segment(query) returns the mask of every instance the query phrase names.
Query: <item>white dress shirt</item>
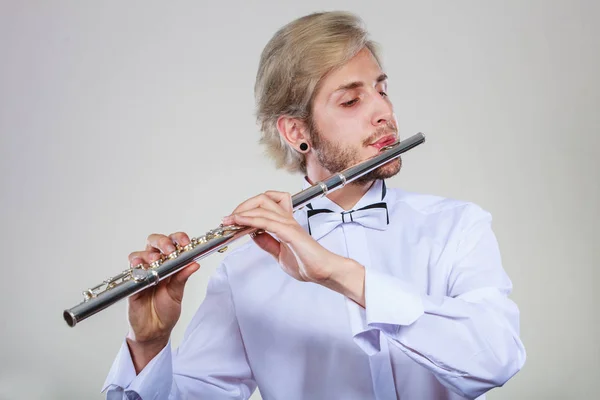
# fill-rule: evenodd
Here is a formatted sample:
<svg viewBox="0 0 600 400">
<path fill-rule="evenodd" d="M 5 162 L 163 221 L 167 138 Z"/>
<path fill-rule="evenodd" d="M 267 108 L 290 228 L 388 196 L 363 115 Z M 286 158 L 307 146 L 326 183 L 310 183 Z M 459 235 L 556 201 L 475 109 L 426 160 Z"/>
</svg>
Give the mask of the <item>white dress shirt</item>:
<svg viewBox="0 0 600 400">
<path fill-rule="evenodd" d="M 136 376 L 127 344 L 124 340 L 104 385 L 108 399 L 247 399 L 258 386 L 264 400 L 327 399 L 362 400 L 373 399 L 429 400 L 475 398 L 485 398 L 484 392 L 503 384 L 522 368 L 527 355 L 519 336 L 519 309 L 508 297 L 513 285 L 502 267 L 498 243 L 492 230 L 490 213 L 472 203 L 389 188 L 379 179 L 353 209 L 382 201 L 388 208 L 375 208 L 371 216 L 350 218 L 346 212 L 344 224 L 325 221 L 345 211 L 325 197 L 311 201 L 312 209 L 328 209 L 335 213 L 318 213 L 308 218 L 309 206 L 297 211 L 294 218 L 326 248 L 355 260 L 365 267 L 365 309 L 336 292 L 316 284 L 297 281 L 285 273 L 273 258 L 250 241 L 233 250 L 224 260 L 209 282 L 206 297 L 189 325 L 179 349 L 171 349 L 171 342 Z"/>
</svg>

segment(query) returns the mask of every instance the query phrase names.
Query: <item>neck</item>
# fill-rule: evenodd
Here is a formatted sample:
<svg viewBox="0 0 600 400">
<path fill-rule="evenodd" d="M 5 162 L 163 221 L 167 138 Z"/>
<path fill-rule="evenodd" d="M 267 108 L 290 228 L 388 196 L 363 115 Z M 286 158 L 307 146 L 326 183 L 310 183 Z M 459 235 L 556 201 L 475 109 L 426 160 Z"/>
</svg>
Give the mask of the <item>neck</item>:
<svg viewBox="0 0 600 400">
<path fill-rule="evenodd" d="M 362 184 L 356 182 L 352 182 L 340 189 L 334 191 L 326 196 L 330 200 L 346 211 L 352 209 L 370 188 L 375 181 L 369 181 L 369 182 Z M 307 177 L 310 184 L 314 184 L 331 176 L 331 174 L 311 174 L 309 170 Z"/>
</svg>

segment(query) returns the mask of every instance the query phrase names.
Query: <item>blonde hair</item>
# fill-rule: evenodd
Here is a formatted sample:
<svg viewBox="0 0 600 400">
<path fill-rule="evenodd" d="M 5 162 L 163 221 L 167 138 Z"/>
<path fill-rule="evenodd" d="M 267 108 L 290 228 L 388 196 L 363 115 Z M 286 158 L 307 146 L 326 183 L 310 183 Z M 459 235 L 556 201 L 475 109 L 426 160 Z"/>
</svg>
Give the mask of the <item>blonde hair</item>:
<svg viewBox="0 0 600 400">
<path fill-rule="evenodd" d="M 266 153 L 275 161 L 277 168 L 284 168 L 290 172 L 298 172 L 307 173 L 304 155 L 298 152 L 286 142 L 277 129 L 277 119 L 283 115 L 298 118 L 305 122 L 312 135 L 312 103 L 322 80 L 328 73 L 346 63 L 365 47 L 369 49 L 380 64 L 378 44 L 369 39 L 363 21 L 355 15 L 347 12 L 336 11 L 314 13 L 298 18 L 279 29 L 267 44 L 262 52 L 255 83 L 256 115 L 262 136 L 259 143 L 266 146 Z"/>
</svg>

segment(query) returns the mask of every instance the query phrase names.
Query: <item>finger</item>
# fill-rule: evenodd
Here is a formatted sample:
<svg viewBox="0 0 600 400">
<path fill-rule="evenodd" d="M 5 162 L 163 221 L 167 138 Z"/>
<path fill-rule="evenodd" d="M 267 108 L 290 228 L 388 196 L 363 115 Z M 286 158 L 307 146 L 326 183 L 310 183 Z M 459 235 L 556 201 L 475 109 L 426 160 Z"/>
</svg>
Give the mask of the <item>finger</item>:
<svg viewBox="0 0 600 400">
<path fill-rule="evenodd" d="M 267 209 L 278 213 L 284 215 L 286 211 L 280 206 L 270 197 L 263 193 L 247 200 L 239 205 L 232 213 L 233 214 L 242 212 L 259 207 Z"/>
<path fill-rule="evenodd" d="M 147 250 L 154 249 L 158 249 L 162 254 L 166 255 L 170 254 L 176 250 L 175 244 L 174 244 L 172 239 L 162 234 L 150 234 L 147 240 Z"/>
<path fill-rule="evenodd" d="M 172 278 L 172 282 L 180 284 L 185 284 L 189 277 L 200 268 L 200 265 L 196 262 L 192 262 L 194 263 L 191 263 L 175 274 L 174 274 Z"/>
<path fill-rule="evenodd" d="M 280 237 L 286 227 L 291 227 L 291 225 L 275 220 L 271 218 L 267 218 L 263 216 L 243 216 L 236 213 L 233 217 L 233 222 L 238 225 L 252 227 L 262 229 L 262 230 L 274 233 Z M 288 235 L 284 235 L 285 237 L 290 236 Z"/>
<path fill-rule="evenodd" d="M 290 193 L 286 192 L 274 191 L 266 191 L 265 194 L 286 211 L 291 212 L 293 211 L 293 207 L 292 200 Z"/>
<path fill-rule="evenodd" d="M 233 218 L 235 222 L 235 216 L 242 217 L 261 217 L 275 221 L 284 224 L 290 224 L 290 219 L 285 217 L 278 213 L 268 210 L 261 208 L 256 208 L 250 210 L 234 214 L 232 218 Z"/>
<path fill-rule="evenodd" d="M 133 252 L 129 254 L 128 258 L 130 265 L 134 266 L 145 263 L 149 264 L 159 258 L 161 254 L 155 248 L 154 251 L 139 251 Z"/>
<path fill-rule="evenodd" d="M 173 242 L 183 247 L 190 243 L 190 241 L 189 237 L 186 233 L 182 232 L 175 232 L 177 233 L 172 233 L 169 237 Z"/>
<path fill-rule="evenodd" d="M 190 276 L 200 268 L 200 264 L 193 262 L 172 276 L 167 288 L 170 296 L 175 299 L 181 299 L 183 294 L 184 288 Z"/>
<path fill-rule="evenodd" d="M 238 224 L 240 220 L 235 218 L 236 216 L 247 217 L 262 217 L 276 221 L 280 223 L 286 224 L 290 224 L 292 221 L 287 215 L 282 215 L 281 213 L 259 207 L 245 211 L 241 211 L 233 214 L 229 216 L 223 218 L 222 222 L 227 225 L 232 224 Z"/>
<path fill-rule="evenodd" d="M 263 250 L 272 255 L 275 259 L 279 259 L 279 255 L 281 250 L 281 245 L 279 241 L 273 238 L 269 233 L 265 232 L 258 235 L 251 235 L 254 242 Z"/>
</svg>

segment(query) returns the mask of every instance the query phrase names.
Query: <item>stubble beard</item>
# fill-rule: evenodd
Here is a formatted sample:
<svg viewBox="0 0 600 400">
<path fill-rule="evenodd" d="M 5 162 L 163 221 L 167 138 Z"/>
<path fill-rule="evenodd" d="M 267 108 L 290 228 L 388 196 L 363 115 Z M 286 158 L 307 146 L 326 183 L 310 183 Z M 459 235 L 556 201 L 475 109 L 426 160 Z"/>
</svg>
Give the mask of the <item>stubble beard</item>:
<svg viewBox="0 0 600 400">
<path fill-rule="evenodd" d="M 332 174 L 340 172 L 363 161 L 359 155 L 359 150 L 355 147 L 350 148 L 342 146 L 338 143 L 325 139 L 313 123 L 311 136 L 313 149 L 320 164 Z M 377 179 L 387 179 L 392 177 L 400 172 L 402 165 L 402 158 L 398 157 L 355 180 L 350 184 L 365 185 Z M 363 146 L 379 137 L 383 132 L 377 131 L 363 142 Z M 393 126 L 387 126 L 385 131 L 397 132 Z"/>
</svg>

